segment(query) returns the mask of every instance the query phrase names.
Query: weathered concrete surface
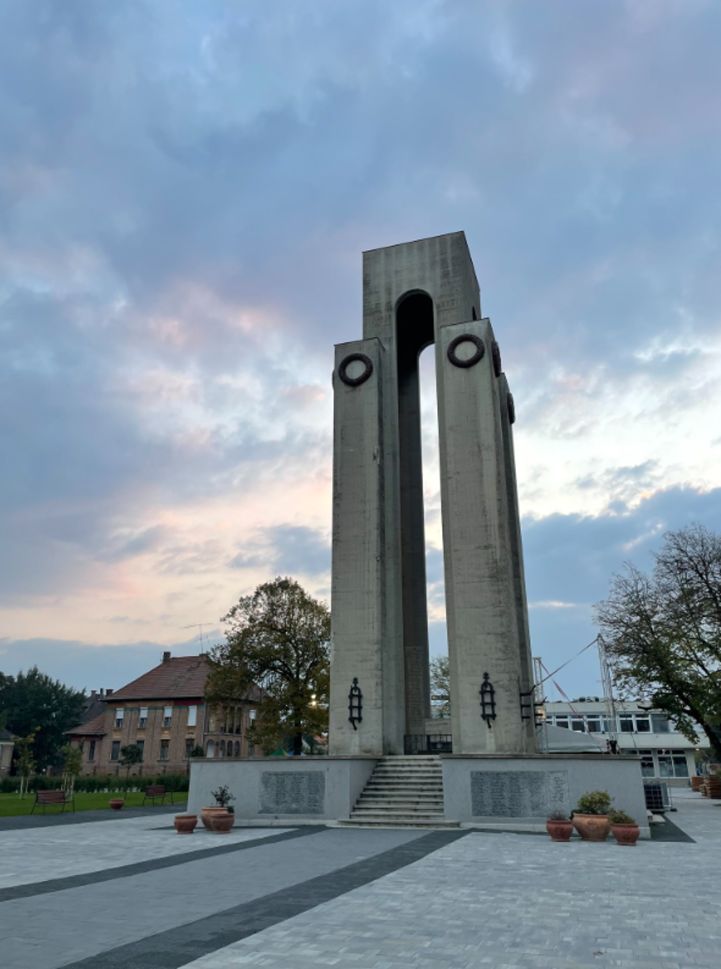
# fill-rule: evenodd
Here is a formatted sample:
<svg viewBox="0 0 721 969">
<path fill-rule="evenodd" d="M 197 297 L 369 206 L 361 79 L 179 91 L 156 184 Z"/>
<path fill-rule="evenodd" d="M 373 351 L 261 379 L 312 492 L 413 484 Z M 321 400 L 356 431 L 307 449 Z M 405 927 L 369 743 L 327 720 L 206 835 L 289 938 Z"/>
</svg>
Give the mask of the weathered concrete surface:
<svg viewBox="0 0 721 969">
<path fill-rule="evenodd" d="M 532 719 L 521 720 L 519 692 L 531 689 L 531 663 L 507 385 L 493 363 L 493 334 L 488 321 L 480 321 L 480 293 L 464 234 L 459 232 L 364 253 L 363 339 L 336 349 L 335 396 L 332 620 L 333 656 L 331 673 L 330 750 L 336 755 L 402 753 L 404 735 L 424 735 L 429 714 L 428 645 L 418 373 L 418 356 L 423 347 L 435 342 L 439 409 L 443 516 L 454 752 L 531 752 L 536 750 Z M 481 720 L 478 691 L 486 671 L 496 691 L 496 719 L 490 727 Z M 363 693 L 363 721 L 354 728 L 348 721 L 348 693 L 355 677 Z M 363 354 L 372 361 L 373 373 L 355 386 L 341 380 L 346 365 L 351 378 L 363 372 L 363 364 L 346 362 L 352 354 Z M 482 359 L 467 363 L 479 344 L 461 340 L 455 364 L 448 357 L 449 342 L 465 335 L 481 341 Z"/>
</svg>

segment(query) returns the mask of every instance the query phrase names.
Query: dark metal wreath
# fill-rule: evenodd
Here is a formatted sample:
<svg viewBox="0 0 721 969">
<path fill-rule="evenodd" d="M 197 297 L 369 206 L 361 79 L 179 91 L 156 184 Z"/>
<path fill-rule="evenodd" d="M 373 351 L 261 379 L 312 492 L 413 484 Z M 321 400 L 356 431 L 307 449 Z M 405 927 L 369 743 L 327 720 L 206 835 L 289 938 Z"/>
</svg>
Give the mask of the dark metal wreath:
<svg viewBox="0 0 721 969">
<path fill-rule="evenodd" d="M 462 368 L 468 368 L 479 362 L 483 357 L 485 353 L 485 347 L 483 341 L 477 336 L 473 334 L 465 334 L 455 337 L 448 346 L 447 353 L 448 358 L 453 365 Z M 468 358 L 462 358 L 457 355 L 456 351 L 459 345 L 467 342 L 473 344 L 476 348 L 474 354 Z"/>
<path fill-rule="evenodd" d="M 370 378 L 373 372 L 373 364 L 370 358 L 366 355 L 362 353 L 352 353 L 345 357 L 339 366 L 338 371 L 339 378 L 347 385 L 353 387 L 360 385 Z M 352 362 L 361 362 L 364 366 L 364 370 L 356 377 L 348 376 L 347 369 Z"/>
</svg>

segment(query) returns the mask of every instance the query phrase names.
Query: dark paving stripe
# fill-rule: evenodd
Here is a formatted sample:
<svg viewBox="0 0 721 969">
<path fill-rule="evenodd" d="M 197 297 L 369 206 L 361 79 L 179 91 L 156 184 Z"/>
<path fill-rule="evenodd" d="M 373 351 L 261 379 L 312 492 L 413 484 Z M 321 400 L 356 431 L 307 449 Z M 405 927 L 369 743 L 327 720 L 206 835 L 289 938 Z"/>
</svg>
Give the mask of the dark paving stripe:
<svg viewBox="0 0 721 969">
<path fill-rule="evenodd" d="M 256 839 L 232 844 L 224 844 L 219 846 L 126 865 L 23 885 L 0 889 L 0 902 L 46 894 L 132 876 L 148 872 L 182 865 L 191 862 L 256 847 L 307 836 L 324 831 L 324 826 L 298 828 L 275 835 L 260 837 Z"/>
<path fill-rule="evenodd" d="M 185 801 L 178 801 L 172 805 L 159 805 L 154 807 L 124 808 L 119 812 L 108 809 L 102 809 L 73 812 L 69 811 L 63 812 L 51 809 L 51 813 L 40 813 L 0 818 L 0 832 L 7 830 L 17 830 L 101 821 L 122 820 L 158 814 L 170 814 L 180 813 L 185 810 Z"/>
<path fill-rule="evenodd" d="M 661 824 L 653 824 L 649 825 L 651 836 L 651 840 L 656 841 L 697 843 L 687 834 L 667 817 L 665 817 L 665 823 Z"/>
<path fill-rule="evenodd" d="M 452 831 L 435 831 L 410 842 L 339 869 L 207 917 L 73 963 L 64 964 L 63 969 L 175 969 L 216 950 L 248 937 L 387 875 L 416 861 L 468 834 L 465 830 Z"/>
</svg>

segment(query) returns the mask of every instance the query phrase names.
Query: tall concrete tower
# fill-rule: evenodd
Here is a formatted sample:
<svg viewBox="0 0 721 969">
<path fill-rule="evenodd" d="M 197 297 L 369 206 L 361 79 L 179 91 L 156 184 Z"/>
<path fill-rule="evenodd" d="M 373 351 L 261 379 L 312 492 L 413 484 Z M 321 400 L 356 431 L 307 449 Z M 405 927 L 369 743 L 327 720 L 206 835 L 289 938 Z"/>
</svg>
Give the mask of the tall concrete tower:
<svg viewBox="0 0 721 969">
<path fill-rule="evenodd" d="M 430 714 L 423 494 L 418 363 L 421 350 L 434 343 L 438 404 L 442 512 L 453 742 L 453 753 L 522 753 L 535 751 L 531 662 L 512 436 L 514 408 L 490 321 L 481 319 L 479 289 L 464 233 L 458 232 L 363 253 L 363 339 L 336 346 L 335 369 L 330 754 L 343 755 L 403 753 L 409 739 L 426 736 Z"/>
</svg>

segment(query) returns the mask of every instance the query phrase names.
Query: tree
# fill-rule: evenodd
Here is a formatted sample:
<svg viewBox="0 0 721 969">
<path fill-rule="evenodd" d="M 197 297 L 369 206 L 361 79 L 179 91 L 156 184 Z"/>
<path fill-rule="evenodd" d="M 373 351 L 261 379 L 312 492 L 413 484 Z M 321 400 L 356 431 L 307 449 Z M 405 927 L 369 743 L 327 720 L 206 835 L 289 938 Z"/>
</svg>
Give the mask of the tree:
<svg viewBox="0 0 721 969">
<path fill-rule="evenodd" d="M 430 679 L 432 706 L 432 713 L 434 718 L 447 719 L 451 716 L 450 703 L 449 670 L 449 659 L 447 655 L 434 657 L 430 661 Z"/>
<path fill-rule="evenodd" d="M 609 597 L 595 607 L 602 640 L 617 682 L 623 691 L 637 694 L 673 717 L 681 731 L 690 739 L 694 739 L 694 726 L 700 727 L 707 735 L 716 758 L 721 761 L 721 537 L 698 525 L 665 535 L 661 551 L 655 555 L 655 566 L 651 575 L 646 575 L 628 563 L 624 573 L 613 577 Z"/>
<path fill-rule="evenodd" d="M 63 775 L 62 779 L 63 789 L 70 794 L 72 794 L 76 777 L 80 774 L 82 763 L 82 749 L 69 743 L 62 748 L 63 760 Z"/>
<path fill-rule="evenodd" d="M 223 619 L 227 626 L 225 643 L 219 645 L 210 654 L 211 669 L 207 686 L 207 696 L 211 703 L 223 705 L 251 696 L 256 685 L 264 691 L 252 730 L 252 741 L 268 752 L 286 741 L 293 754 L 301 754 L 304 734 L 312 736 L 326 729 L 329 684 L 330 614 L 326 604 L 312 598 L 294 579 L 278 577 L 272 581 L 259 586 L 253 594 L 242 597 Z"/>
<path fill-rule="evenodd" d="M 26 736 L 15 740 L 15 747 L 14 752 L 16 756 L 17 771 L 20 776 L 19 796 L 23 799 L 28 790 L 29 779 L 36 770 L 36 766 L 32 751 L 36 731 L 32 731 Z"/>
<path fill-rule="evenodd" d="M 126 768 L 126 778 L 129 777 L 131 767 L 141 763 L 143 759 L 143 750 L 136 744 L 131 744 L 120 747 L 120 754 L 119 763 Z"/>
<path fill-rule="evenodd" d="M 85 707 L 85 695 L 40 672 L 36 666 L 15 676 L 0 676 L 0 709 L 5 717 L 7 730 L 19 736 L 26 736 L 34 732 L 33 755 L 39 770 L 59 761 L 61 750 L 66 740 L 64 732 L 82 721 Z"/>
</svg>

